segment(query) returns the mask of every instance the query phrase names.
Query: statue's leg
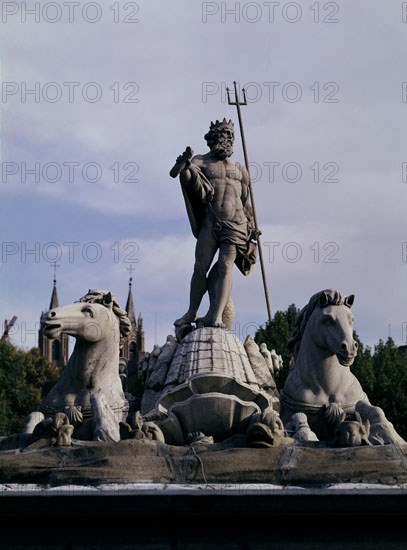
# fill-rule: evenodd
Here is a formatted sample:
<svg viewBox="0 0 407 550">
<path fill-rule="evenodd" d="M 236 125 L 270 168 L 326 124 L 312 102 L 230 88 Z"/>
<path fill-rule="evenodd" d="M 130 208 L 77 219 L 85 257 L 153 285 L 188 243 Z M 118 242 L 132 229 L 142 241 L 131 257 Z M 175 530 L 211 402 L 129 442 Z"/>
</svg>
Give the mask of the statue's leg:
<svg viewBox="0 0 407 550">
<path fill-rule="evenodd" d="M 195 261 L 194 270 L 191 281 L 190 292 L 190 303 L 188 311 L 180 318 L 174 322 L 175 326 L 192 323 L 196 320 L 198 309 L 204 295 L 207 290 L 207 281 L 206 276 L 218 247 L 217 243 L 213 236 L 211 227 L 206 224 L 204 224 L 198 237 L 195 252 Z"/>
<path fill-rule="evenodd" d="M 232 287 L 232 277 L 233 267 L 236 257 L 237 251 L 235 245 L 224 243 L 220 245 L 218 264 L 218 274 L 215 286 L 215 296 L 213 301 L 212 326 L 217 327 L 223 327 L 222 318 L 223 311 L 230 296 Z"/>
<path fill-rule="evenodd" d="M 384 411 L 379 407 L 371 405 L 368 401 L 361 400 L 356 403 L 355 409 L 361 416 L 363 421 L 368 421 L 370 425 L 369 442 L 374 445 L 383 445 L 390 444 L 405 445 L 406 441 L 398 434 L 393 425 L 386 417 Z"/>
<path fill-rule="evenodd" d="M 207 278 L 207 285 L 209 297 L 209 307 L 208 311 L 205 316 L 197 319 L 196 322 L 198 327 L 211 326 L 214 314 L 215 290 L 217 282 L 219 276 L 218 267 L 218 261 L 212 267 Z"/>
</svg>

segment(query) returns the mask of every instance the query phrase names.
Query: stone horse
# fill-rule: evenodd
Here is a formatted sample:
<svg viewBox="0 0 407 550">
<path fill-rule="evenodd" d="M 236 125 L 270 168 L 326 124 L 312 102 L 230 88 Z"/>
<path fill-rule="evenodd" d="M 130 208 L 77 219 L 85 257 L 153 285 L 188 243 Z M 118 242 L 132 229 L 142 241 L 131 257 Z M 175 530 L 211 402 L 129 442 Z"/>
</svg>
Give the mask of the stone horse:
<svg viewBox="0 0 407 550">
<path fill-rule="evenodd" d="M 119 440 L 119 423 L 125 419 L 128 411 L 128 402 L 125 398 L 119 373 L 119 355 L 120 337 L 128 334 L 130 330 L 130 322 L 125 311 L 119 305 L 110 292 L 99 290 L 90 290 L 79 301 L 67 306 L 55 308 L 44 313 L 41 319 L 44 329 L 44 334 L 49 338 L 57 338 L 62 333 L 66 333 L 76 338 L 75 346 L 67 365 L 58 381 L 41 403 L 39 409 L 45 417 L 53 417 L 60 412 L 65 412 L 75 429 L 74 438 L 86 439 Z M 38 413 L 33 413 L 39 421 Z M 36 423 L 31 420 L 31 426 Z M 92 418 L 92 422 L 85 421 Z M 26 432 L 32 431 L 26 428 Z"/>
<path fill-rule="evenodd" d="M 350 309 L 354 301 L 354 295 L 346 296 L 335 290 L 324 290 L 312 296 L 297 318 L 295 331 L 287 346 L 294 354 L 294 365 L 290 371 L 280 397 L 280 413 L 284 424 L 289 422 L 293 414 L 301 412 L 306 414 L 311 428 L 317 435 L 320 440 L 334 439 L 338 425 L 349 415 L 354 414 L 356 410 L 371 411 L 378 408 L 372 406 L 360 383 L 350 369 L 357 353 L 357 343 L 353 337 L 353 324 L 354 318 Z M 395 431 L 391 423 L 384 417 L 382 425 L 383 437 L 374 439 L 373 444 L 398 442 L 404 442 Z M 368 413 L 364 415 L 365 421 L 369 425 Z"/>
</svg>

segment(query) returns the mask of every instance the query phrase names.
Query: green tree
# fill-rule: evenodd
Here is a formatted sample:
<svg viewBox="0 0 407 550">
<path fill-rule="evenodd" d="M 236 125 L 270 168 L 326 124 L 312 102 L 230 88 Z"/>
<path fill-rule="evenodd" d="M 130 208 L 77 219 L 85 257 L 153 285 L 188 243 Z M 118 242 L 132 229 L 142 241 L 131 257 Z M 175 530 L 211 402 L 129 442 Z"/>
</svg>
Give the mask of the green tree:
<svg viewBox="0 0 407 550">
<path fill-rule="evenodd" d="M 393 423 L 395 428 L 403 438 L 407 439 L 407 355 L 396 346 L 392 338 L 388 338 L 386 342 L 381 339 L 375 348 L 373 359 L 374 367 L 376 382 L 375 380 L 374 390 L 369 397 L 372 404 L 379 406 L 383 409 L 388 419 Z"/>
<path fill-rule="evenodd" d="M 288 342 L 291 337 L 294 330 L 296 318 L 300 310 L 292 303 L 286 311 L 277 311 L 271 321 L 264 324 L 256 331 L 254 338 L 257 344 L 266 343 L 268 349 L 275 349 L 276 353 L 282 356 L 283 360 L 283 367 L 278 374 L 275 381 L 279 390 L 283 388 L 289 369 L 289 365 L 291 357 L 291 353 L 287 351 L 286 347 Z"/>
<path fill-rule="evenodd" d="M 373 395 L 376 383 L 376 378 L 373 359 L 370 347 L 365 347 L 358 336 L 356 332 L 354 332 L 353 336 L 358 345 L 358 350 L 357 355 L 351 369 L 369 398 Z"/>
<path fill-rule="evenodd" d="M 6 342 L 0 340 L 0 435 L 8 435 L 21 431 L 26 422 L 28 414 L 35 410 L 43 398 L 59 377 L 59 371 L 41 356 L 39 350 L 35 348 L 27 352 L 20 350 Z"/>
</svg>

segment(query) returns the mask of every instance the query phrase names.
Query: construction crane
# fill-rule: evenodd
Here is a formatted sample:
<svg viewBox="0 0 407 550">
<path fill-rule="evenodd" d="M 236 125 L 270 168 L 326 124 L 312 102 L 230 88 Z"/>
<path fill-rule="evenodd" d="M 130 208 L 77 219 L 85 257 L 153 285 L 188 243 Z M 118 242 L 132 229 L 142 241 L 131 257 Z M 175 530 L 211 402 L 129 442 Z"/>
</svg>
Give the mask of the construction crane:
<svg viewBox="0 0 407 550">
<path fill-rule="evenodd" d="M 3 334 L 1 338 L 2 341 L 9 341 L 9 334 L 10 330 L 13 326 L 15 323 L 17 319 L 17 316 L 13 316 L 11 320 L 10 321 L 6 320 L 4 322 L 4 327 Z"/>
</svg>

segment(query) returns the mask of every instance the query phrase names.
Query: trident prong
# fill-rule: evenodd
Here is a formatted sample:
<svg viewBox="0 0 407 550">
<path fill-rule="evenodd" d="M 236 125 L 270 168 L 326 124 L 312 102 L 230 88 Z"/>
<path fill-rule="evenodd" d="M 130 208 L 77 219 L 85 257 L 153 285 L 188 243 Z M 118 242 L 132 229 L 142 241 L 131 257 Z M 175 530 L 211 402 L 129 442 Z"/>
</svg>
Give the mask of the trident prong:
<svg viewBox="0 0 407 550">
<path fill-rule="evenodd" d="M 244 157 L 246 169 L 249 177 L 249 182 L 248 186 L 253 215 L 254 224 L 258 235 L 257 238 L 260 263 L 267 310 L 269 323 L 272 319 L 266 278 L 263 257 L 260 239 L 260 232 L 258 226 L 252 186 L 251 181 L 248 157 L 247 152 L 244 132 L 240 106 L 247 106 L 247 99 L 245 89 L 242 87 L 243 102 L 240 101 L 236 81 L 233 81 L 234 86 L 235 102 L 231 101 L 229 88 L 226 88 L 227 96 L 229 105 L 236 106 L 237 110 L 240 130 Z"/>
<path fill-rule="evenodd" d="M 234 86 L 234 90 L 235 100 L 236 101 L 232 102 L 230 96 L 230 91 L 228 87 L 226 88 L 227 94 L 228 104 L 234 106 L 240 105 L 241 106 L 245 106 L 247 105 L 247 101 L 245 88 L 242 88 L 243 99 L 243 103 L 239 100 L 239 96 L 237 88 L 237 82 L 235 81 L 233 82 Z"/>
<path fill-rule="evenodd" d="M 243 97 L 244 101 L 241 105 L 246 106 L 247 104 L 246 92 L 245 88 L 242 88 Z"/>
<path fill-rule="evenodd" d="M 226 88 L 228 103 L 229 105 L 233 105 L 235 104 L 231 102 L 230 95 L 230 91 L 228 87 Z"/>
</svg>

